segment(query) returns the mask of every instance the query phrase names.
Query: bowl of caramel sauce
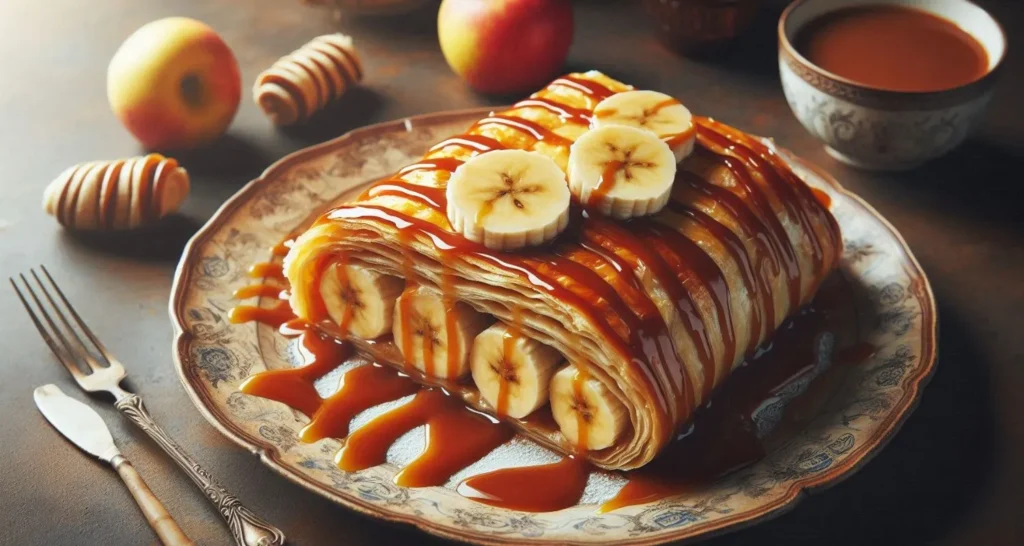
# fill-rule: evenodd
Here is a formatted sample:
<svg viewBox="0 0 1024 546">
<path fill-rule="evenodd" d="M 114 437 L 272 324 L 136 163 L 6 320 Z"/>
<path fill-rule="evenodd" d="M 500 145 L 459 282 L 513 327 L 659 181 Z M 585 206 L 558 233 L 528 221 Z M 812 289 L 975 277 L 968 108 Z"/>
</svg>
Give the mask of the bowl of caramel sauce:
<svg viewBox="0 0 1024 546">
<path fill-rule="evenodd" d="M 966 0 L 796 0 L 782 14 L 778 27 L 780 75 L 784 94 L 799 122 L 826 145 L 827 152 L 840 161 L 861 168 L 879 170 L 908 170 L 943 154 L 960 144 L 980 119 L 989 100 L 1006 48 L 1006 37 L 997 21 L 983 9 Z"/>
</svg>

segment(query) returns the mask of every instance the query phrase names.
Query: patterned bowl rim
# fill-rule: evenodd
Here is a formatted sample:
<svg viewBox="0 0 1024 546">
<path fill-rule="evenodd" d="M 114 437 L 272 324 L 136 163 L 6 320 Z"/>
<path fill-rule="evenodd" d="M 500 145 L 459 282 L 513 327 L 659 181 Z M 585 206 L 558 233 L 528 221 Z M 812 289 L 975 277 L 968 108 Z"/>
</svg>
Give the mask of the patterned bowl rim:
<svg viewBox="0 0 1024 546">
<path fill-rule="evenodd" d="M 459 541 L 486 544 L 507 544 L 507 540 L 480 532 L 458 530 L 418 516 L 392 513 L 358 498 L 339 495 L 329 487 L 307 479 L 281 463 L 272 447 L 238 429 L 228 420 L 213 412 L 202 390 L 193 388 L 184 364 L 188 359 L 187 350 L 194 336 L 185 330 L 182 308 L 198 248 L 237 210 L 248 201 L 255 190 L 292 164 L 361 137 L 409 129 L 419 123 L 478 117 L 492 111 L 494 106 L 418 115 L 357 128 L 331 140 L 296 151 L 276 161 L 221 205 L 206 224 L 197 231 L 186 245 L 174 275 L 169 305 L 169 312 L 174 331 L 172 350 L 175 367 L 181 382 L 190 399 L 207 421 L 228 438 L 258 457 L 270 469 L 296 484 L 357 512 L 387 521 L 408 524 L 434 535 Z M 686 539 L 700 539 L 749 526 L 781 515 L 792 509 L 808 494 L 822 490 L 847 478 L 876 455 L 899 429 L 919 402 L 922 391 L 933 375 L 937 359 L 938 322 L 934 294 L 925 273 L 900 234 L 881 214 L 860 197 L 848 191 L 822 169 L 798 158 L 799 162 L 834 187 L 836 192 L 854 201 L 891 233 L 905 255 L 913 276 L 921 279 L 924 296 L 922 308 L 922 338 L 921 373 L 909 382 L 904 396 L 896 403 L 872 444 L 866 445 L 860 457 L 848 457 L 839 464 L 818 475 L 795 479 L 779 498 L 742 514 L 739 519 L 726 519 L 699 530 L 681 529 L 678 533 L 622 540 L 619 544 L 650 545 Z"/>
<path fill-rule="evenodd" d="M 1006 33 L 999 21 L 986 9 L 968 0 L 951 0 L 973 6 L 979 9 L 993 21 L 1003 44 L 1002 53 L 985 73 L 976 80 L 953 88 L 936 91 L 919 92 L 899 91 L 877 87 L 857 82 L 821 68 L 802 55 L 793 44 L 786 30 L 790 16 L 806 4 L 821 0 L 795 0 L 787 6 L 780 16 L 777 28 L 779 55 L 799 77 L 820 91 L 836 96 L 836 88 L 845 90 L 841 97 L 856 103 L 888 110 L 919 110 L 923 108 L 943 108 L 964 103 L 983 94 L 991 89 L 1002 70 L 1009 45 Z M 899 4 L 898 0 L 875 0 L 875 4 Z M 835 9 L 842 9 L 848 5 L 838 4 Z"/>
</svg>

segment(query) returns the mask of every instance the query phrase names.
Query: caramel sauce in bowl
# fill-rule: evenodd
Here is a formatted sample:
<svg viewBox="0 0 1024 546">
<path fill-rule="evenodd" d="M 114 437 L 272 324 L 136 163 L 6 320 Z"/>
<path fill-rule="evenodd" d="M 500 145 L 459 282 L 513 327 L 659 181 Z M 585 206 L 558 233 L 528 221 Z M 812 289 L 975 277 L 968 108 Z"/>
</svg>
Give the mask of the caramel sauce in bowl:
<svg viewBox="0 0 1024 546">
<path fill-rule="evenodd" d="M 792 110 L 804 127 L 825 144 L 827 152 L 842 163 L 870 170 L 907 170 L 944 154 L 961 143 L 983 115 L 1006 50 L 1006 37 L 998 22 L 983 9 L 966 0 L 941 0 L 925 3 L 909 0 L 875 0 L 867 4 L 858 0 L 797 0 L 782 13 L 778 28 L 780 73 L 783 89 Z"/>
</svg>

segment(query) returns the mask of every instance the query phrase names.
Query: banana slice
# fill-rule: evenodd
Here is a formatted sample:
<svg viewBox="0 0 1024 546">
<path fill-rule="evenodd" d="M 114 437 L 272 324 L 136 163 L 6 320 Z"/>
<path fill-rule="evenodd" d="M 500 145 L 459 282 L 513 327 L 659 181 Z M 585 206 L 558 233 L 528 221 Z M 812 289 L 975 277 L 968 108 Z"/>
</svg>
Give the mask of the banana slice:
<svg viewBox="0 0 1024 546">
<path fill-rule="evenodd" d="M 563 172 L 551 158 L 539 153 L 520 150 L 499 150 L 478 155 L 461 165 L 453 174 L 447 184 L 447 215 L 454 230 L 473 241 L 480 242 L 492 249 L 509 250 L 538 245 L 553 239 L 568 226 L 570 196 Z"/>
<path fill-rule="evenodd" d="M 468 359 L 473 339 L 491 323 L 491 317 L 475 310 L 464 303 L 445 300 L 441 294 L 423 286 L 417 286 L 407 289 L 400 295 L 394 309 L 394 317 L 392 329 L 395 341 L 406 362 L 430 377 L 454 380 L 465 376 L 469 370 Z"/>
<path fill-rule="evenodd" d="M 603 100 L 595 107 L 592 124 L 595 128 L 610 125 L 622 125 L 644 129 L 650 131 L 666 142 L 672 150 L 678 163 L 693 152 L 696 133 L 691 112 L 677 100 L 669 95 L 653 91 L 637 90 L 615 94 Z"/>
<path fill-rule="evenodd" d="M 565 438 L 579 448 L 586 450 L 599 450 L 612 446 L 625 429 L 628 422 L 627 410 L 623 404 L 611 394 L 600 381 L 588 377 L 584 371 L 571 364 L 557 372 L 552 378 L 550 386 L 550 400 L 552 414 Z"/>
<path fill-rule="evenodd" d="M 514 334 L 509 327 L 502 323 L 496 323 L 475 337 L 470 356 L 470 366 L 473 379 L 481 395 L 499 414 L 519 418 L 525 417 L 548 402 L 549 382 L 556 369 L 563 361 L 562 355 L 552 348 L 522 335 Z"/>
<path fill-rule="evenodd" d="M 391 331 L 395 304 L 403 289 L 403 281 L 399 278 L 378 273 L 360 266 L 331 264 L 322 275 L 320 290 L 329 315 L 339 326 L 342 331 L 363 339 L 373 339 Z"/>
<path fill-rule="evenodd" d="M 577 139 L 570 149 L 568 168 L 570 190 L 579 200 L 590 208 L 619 219 L 648 215 L 660 211 L 668 202 L 676 171 L 675 157 L 667 144 L 650 132 L 632 127 L 617 125 L 608 125 L 590 130 Z"/>
</svg>

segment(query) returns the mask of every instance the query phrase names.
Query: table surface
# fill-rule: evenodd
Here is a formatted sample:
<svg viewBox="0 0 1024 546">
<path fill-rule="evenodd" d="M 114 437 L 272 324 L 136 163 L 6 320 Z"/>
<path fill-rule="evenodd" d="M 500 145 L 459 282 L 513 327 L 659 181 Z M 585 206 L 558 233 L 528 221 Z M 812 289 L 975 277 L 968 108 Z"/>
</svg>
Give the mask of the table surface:
<svg viewBox="0 0 1024 546">
<path fill-rule="evenodd" d="M 0 275 L 10 276 L 44 262 L 94 329 L 130 369 L 130 386 L 143 396 L 158 422 L 247 505 L 283 529 L 293 544 L 441 542 L 411 528 L 379 522 L 339 507 L 277 476 L 210 426 L 190 403 L 173 368 L 167 302 L 174 269 L 186 240 L 232 194 L 280 156 L 366 124 L 411 115 L 508 101 L 474 95 L 448 68 L 438 48 L 434 14 L 428 9 L 408 17 L 333 21 L 326 11 L 288 0 L 196 0 L 79 2 L 70 0 L 3 0 L 0 17 Z M 809 497 L 792 512 L 760 525 L 707 541 L 715 546 L 760 543 L 812 544 L 925 543 L 1002 545 L 1024 543 L 1024 339 L 1024 217 L 1021 188 L 1024 147 L 1024 56 L 1021 39 L 1013 41 L 996 94 L 978 134 L 953 153 L 911 173 L 889 174 L 862 173 L 834 162 L 799 125 L 787 107 L 778 82 L 774 28 L 781 5 L 766 1 L 753 29 L 723 58 L 695 62 L 672 54 L 652 39 L 649 23 L 635 2 L 576 1 L 576 33 L 567 68 L 574 70 L 596 68 L 639 86 L 680 96 L 692 110 L 767 136 L 831 171 L 842 183 L 872 204 L 900 230 L 929 275 L 938 301 L 941 326 L 939 367 L 919 406 L 890 444 L 858 473 L 837 486 Z M 311 37 L 340 28 L 354 36 L 367 67 L 365 84 L 308 127 L 276 131 L 246 95 L 229 134 L 208 149 L 178 156 L 193 176 L 192 194 L 181 214 L 150 239 L 72 236 L 39 209 L 42 190 L 63 168 L 79 162 L 137 155 L 141 150 L 109 111 L 105 97 L 105 67 L 121 41 L 139 25 L 169 15 L 189 15 L 213 25 L 236 52 L 244 82 Z M 82 455 L 47 427 L 32 403 L 32 388 L 50 382 L 85 400 L 45 347 L 10 290 L 0 288 L 0 441 L 5 455 L 0 467 L 0 544 L 153 544 L 157 541 L 112 471 Z M 228 544 L 230 539 L 215 510 L 152 442 L 98 398 L 91 400 L 128 456 L 198 544 Z M 1024 2 L 982 2 L 1001 20 L 1012 40 L 1024 29 Z"/>
</svg>

